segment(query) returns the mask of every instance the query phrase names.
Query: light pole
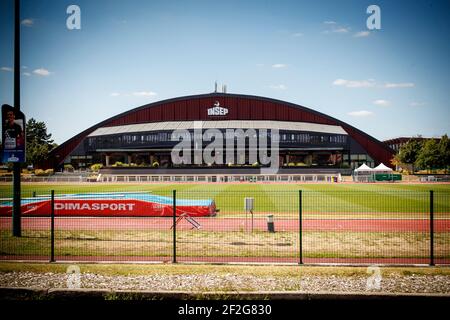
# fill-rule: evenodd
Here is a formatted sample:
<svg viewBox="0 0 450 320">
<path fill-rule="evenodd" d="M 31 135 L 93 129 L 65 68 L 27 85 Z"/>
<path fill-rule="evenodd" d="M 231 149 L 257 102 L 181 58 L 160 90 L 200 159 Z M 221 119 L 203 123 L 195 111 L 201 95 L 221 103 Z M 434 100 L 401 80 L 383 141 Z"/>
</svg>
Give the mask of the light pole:
<svg viewBox="0 0 450 320">
<path fill-rule="evenodd" d="M 14 17 L 15 15 L 14 24 L 14 107 L 16 112 L 20 111 L 20 40 L 20 0 L 15 0 Z M 21 237 L 21 167 L 21 163 L 15 162 L 13 165 L 13 202 L 12 225 L 13 236 L 17 237 Z"/>
</svg>

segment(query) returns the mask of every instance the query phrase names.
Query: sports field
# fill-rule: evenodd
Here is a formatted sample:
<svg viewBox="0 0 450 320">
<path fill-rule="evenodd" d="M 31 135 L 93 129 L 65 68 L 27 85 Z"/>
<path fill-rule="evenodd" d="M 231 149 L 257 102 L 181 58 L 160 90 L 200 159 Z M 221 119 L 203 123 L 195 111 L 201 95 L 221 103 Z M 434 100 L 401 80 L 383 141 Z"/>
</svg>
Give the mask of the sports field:
<svg viewBox="0 0 450 320">
<path fill-rule="evenodd" d="M 173 189 L 177 190 L 177 199 L 213 199 L 220 211 L 215 217 L 196 218 L 201 228 L 196 230 L 187 220 L 181 220 L 177 226 L 176 243 L 177 261 L 199 261 L 222 262 L 238 261 L 257 262 L 298 262 L 301 248 L 304 262 L 399 263 L 428 263 L 430 256 L 430 190 L 434 191 L 434 256 L 437 263 L 450 263 L 450 184 L 261 184 L 246 183 L 239 184 L 22 184 L 22 197 L 49 194 L 52 189 L 57 194 L 143 191 L 171 197 Z M 171 261 L 173 254 L 172 218 L 141 217 L 137 218 L 62 218 L 55 218 L 55 254 L 58 260 Z M 17 239 L 10 236 L 11 218 L 0 218 L 1 239 L 0 248 L 2 259 L 21 258 L 48 259 L 50 247 L 50 222 L 48 218 L 23 218 L 24 237 Z M 255 201 L 253 217 L 244 210 L 244 197 L 253 197 Z M 271 213 L 274 217 L 275 234 L 268 232 L 266 218 Z M 2 185 L 0 189 L 1 198 L 11 197 L 11 186 Z M 299 189 L 302 192 L 300 208 Z"/>
<path fill-rule="evenodd" d="M 254 184 L 250 183 L 238 184 L 106 184 L 43 184 L 39 183 L 31 184 L 23 183 L 22 188 L 22 197 L 31 197 L 34 191 L 37 195 L 48 195 L 51 190 L 55 190 L 55 194 L 79 193 L 148 191 L 160 195 L 172 196 L 172 191 L 176 190 L 179 198 L 209 198 L 214 199 L 219 209 L 223 212 L 222 217 L 230 217 L 234 210 L 242 211 L 242 201 L 243 197 L 255 197 L 255 205 L 267 211 L 280 212 L 285 208 L 289 213 L 291 207 L 298 207 L 298 191 L 301 190 L 310 196 L 320 198 L 320 203 L 304 202 L 304 213 L 312 215 L 319 213 L 337 212 L 341 214 L 352 213 L 350 217 L 354 218 L 356 213 L 364 213 L 366 218 L 368 213 L 397 213 L 396 217 L 400 217 L 404 214 L 428 212 L 429 190 L 435 191 L 435 213 L 450 213 L 450 204 L 445 195 L 450 193 L 450 184 L 356 184 Z M 12 185 L 0 185 L 0 194 L 2 198 L 12 197 Z M 229 196 L 239 194 L 242 198 L 234 197 Z"/>
</svg>

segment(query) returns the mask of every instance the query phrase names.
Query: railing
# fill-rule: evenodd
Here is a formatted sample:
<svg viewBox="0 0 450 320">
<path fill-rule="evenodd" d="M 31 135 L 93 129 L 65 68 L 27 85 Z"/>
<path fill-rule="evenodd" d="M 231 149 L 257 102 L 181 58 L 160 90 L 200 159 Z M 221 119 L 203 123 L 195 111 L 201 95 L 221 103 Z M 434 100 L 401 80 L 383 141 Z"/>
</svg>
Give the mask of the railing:
<svg viewBox="0 0 450 320">
<path fill-rule="evenodd" d="M 87 177 L 85 176 L 63 176 L 53 175 L 51 176 L 29 176 L 25 177 L 25 176 L 21 177 L 21 181 L 24 182 L 39 182 L 45 183 L 72 182 L 87 182 L 89 181 Z M 1 176 L 0 178 L 0 182 L 12 182 L 13 179 L 12 176 Z"/>
<path fill-rule="evenodd" d="M 11 199 L 8 193 L 0 201 L 0 246 L 0 260 L 97 261 L 130 261 L 284 263 L 308 264 L 317 263 L 348 264 L 450 264 L 450 193 L 446 191 L 387 191 L 380 189 L 369 191 L 301 191 L 269 191 L 212 189 L 208 191 L 158 189 L 155 193 L 141 192 L 101 192 L 95 187 L 92 193 L 78 193 L 74 190 L 64 190 L 64 195 L 60 192 L 44 191 L 23 193 L 22 237 L 11 237 L 11 218 L 8 211 Z"/>
<path fill-rule="evenodd" d="M 176 175 L 172 174 L 158 175 L 152 174 L 154 175 L 143 174 L 139 175 L 133 174 L 102 174 L 97 181 L 104 182 L 218 182 L 222 183 L 227 182 L 289 182 L 297 183 L 312 182 L 341 182 L 342 179 L 340 174 L 224 174 L 192 175 Z"/>
</svg>

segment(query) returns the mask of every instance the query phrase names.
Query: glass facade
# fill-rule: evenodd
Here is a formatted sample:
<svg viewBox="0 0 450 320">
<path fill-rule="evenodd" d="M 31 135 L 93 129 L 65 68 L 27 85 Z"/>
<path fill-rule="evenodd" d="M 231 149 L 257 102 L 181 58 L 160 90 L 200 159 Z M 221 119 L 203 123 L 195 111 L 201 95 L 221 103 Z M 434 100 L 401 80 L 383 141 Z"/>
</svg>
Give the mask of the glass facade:
<svg viewBox="0 0 450 320">
<path fill-rule="evenodd" d="M 234 161 L 230 162 L 230 155 L 217 153 L 220 164 L 210 164 L 204 163 L 198 164 L 199 160 L 194 158 L 194 130 L 185 132 L 183 139 L 190 138 L 192 142 L 191 157 L 190 164 L 173 165 L 171 159 L 171 152 L 173 147 L 179 143 L 181 139 L 175 139 L 172 131 L 158 131 L 117 134 L 87 137 L 84 141 L 83 146 L 85 157 L 73 155 L 65 162 L 70 162 L 76 167 L 86 167 L 93 163 L 102 163 L 110 166 L 117 162 L 128 163 L 143 166 L 151 166 L 156 162 L 159 167 L 207 166 L 252 165 L 248 150 L 249 144 L 246 138 L 245 143 L 246 150 L 234 150 L 232 157 Z M 350 139 L 347 135 L 323 133 L 280 130 L 277 137 L 269 131 L 264 131 L 267 135 L 267 146 L 270 147 L 271 139 L 278 138 L 279 142 L 279 162 L 281 167 L 355 168 L 363 163 L 373 166 L 373 161 L 367 154 L 359 153 L 352 153 L 350 149 Z M 202 149 L 211 143 L 211 136 L 204 137 Z M 223 128 L 222 133 L 224 138 L 229 137 L 230 133 Z M 262 132 L 256 130 L 250 133 L 254 136 L 259 136 Z M 235 147 L 238 140 L 235 136 Z M 223 146 L 227 146 L 224 141 Z"/>
<path fill-rule="evenodd" d="M 151 132 L 135 133 L 101 136 L 87 137 L 85 147 L 86 151 L 95 151 L 100 149 L 144 147 L 150 149 L 159 146 L 166 146 L 175 145 L 179 142 L 174 139 L 171 131 L 162 131 L 160 132 Z M 290 145 L 294 144 L 304 146 L 318 145 L 323 146 L 344 146 L 348 143 L 346 135 L 337 135 L 321 133 L 303 132 L 296 132 L 280 131 L 278 139 L 281 145 L 285 144 Z M 272 138 L 278 138 L 269 132 L 267 132 L 267 140 L 270 142 Z M 212 134 L 204 136 L 206 145 L 210 142 L 206 140 L 211 138 Z M 191 141 L 194 141 L 194 131 L 189 132 Z M 224 138 L 230 135 L 223 130 L 221 130 Z M 261 133 L 256 130 L 256 137 Z"/>
</svg>

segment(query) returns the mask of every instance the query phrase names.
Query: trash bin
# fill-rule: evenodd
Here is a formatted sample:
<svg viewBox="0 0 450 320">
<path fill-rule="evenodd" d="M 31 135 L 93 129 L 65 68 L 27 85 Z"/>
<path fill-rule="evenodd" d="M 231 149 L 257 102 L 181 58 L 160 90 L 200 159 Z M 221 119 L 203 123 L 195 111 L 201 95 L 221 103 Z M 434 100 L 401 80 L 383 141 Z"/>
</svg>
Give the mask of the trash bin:
<svg viewBox="0 0 450 320">
<path fill-rule="evenodd" d="M 274 218 L 272 214 L 271 214 L 267 216 L 267 226 L 268 232 L 274 233 L 275 232 L 274 225 Z"/>
</svg>

